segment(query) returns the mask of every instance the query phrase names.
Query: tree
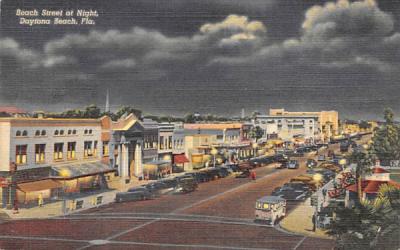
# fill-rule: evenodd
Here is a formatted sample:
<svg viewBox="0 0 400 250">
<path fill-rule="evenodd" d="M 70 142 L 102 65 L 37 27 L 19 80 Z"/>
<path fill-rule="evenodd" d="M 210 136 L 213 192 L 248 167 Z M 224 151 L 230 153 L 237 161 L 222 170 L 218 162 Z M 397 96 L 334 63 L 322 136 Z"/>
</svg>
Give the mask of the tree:
<svg viewBox="0 0 400 250">
<path fill-rule="evenodd" d="M 394 123 L 394 115 L 392 109 L 386 109 L 384 113 L 385 124 L 380 127 L 376 130 L 374 135 L 372 139 L 371 153 L 375 154 L 380 161 L 387 164 L 392 160 L 400 160 L 400 129 L 398 125 Z"/>
<path fill-rule="evenodd" d="M 356 180 L 358 197 L 360 202 L 362 201 L 362 176 L 369 172 L 370 168 L 373 164 L 374 160 L 374 156 L 372 155 L 367 151 L 354 150 L 350 156 L 349 158 L 349 162 L 352 163 L 356 164 Z"/>
<path fill-rule="evenodd" d="M 99 108 L 95 105 L 92 104 L 92 105 L 87 106 L 83 114 L 83 117 L 86 118 L 99 118 L 101 114 L 100 108 Z"/>
<path fill-rule="evenodd" d="M 184 122 L 187 123 L 194 123 L 196 120 L 196 118 L 194 114 L 193 113 L 189 113 L 185 115 L 184 118 Z"/>
<path fill-rule="evenodd" d="M 115 114 L 115 118 L 118 120 L 120 118 L 125 114 L 129 115 L 129 114 L 133 113 L 138 119 L 141 119 L 142 113 L 142 111 L 129 106 L 122 106 Z"/>
<path fill-rule="evenodd" d="M 258 139 L 262 138 L 264 133 L 262 129 L 260 128 L 262 127 L 256 126 L 252 128 L 249 133 L 249 137 L 256 140 L 257 143 Z"/>
<path fill-rule="evenodd" d="M 359 124 L 359 128 L 365 130 L 371 128 L 371 124 L 370 124 L 366 121 L 361 121 Z"/>
<path fill-rule="evenodd" d="M 372 201 L 365 201 L 355 208 L 336 208 L 336 218 L 331 227 L 328 233 L 336 237 L 338 249 L 398 249 L 400 246 L 400 220 L 399 216 L 400 212 L 400 189 L 390 185 L 381 185 L 376 199 Z"/>
</svg>

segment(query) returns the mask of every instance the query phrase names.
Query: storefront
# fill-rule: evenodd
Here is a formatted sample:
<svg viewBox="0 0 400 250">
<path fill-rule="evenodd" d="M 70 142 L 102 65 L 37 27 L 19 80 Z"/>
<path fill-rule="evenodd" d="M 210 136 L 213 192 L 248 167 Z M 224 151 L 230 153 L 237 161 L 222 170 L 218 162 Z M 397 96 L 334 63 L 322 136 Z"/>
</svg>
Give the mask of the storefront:
<svg viewBox="0 0 400 250">
<path fill-rule="evenodd" d="M 26 205 L 31 204 L 38 205 L 39 199 L 40 199 L 44 202 L 53 199 L 57 199 L 62 192 L 62 184 L 58 181 L 50 179 L 41 180 L 32 182 L 22 183 L 17 184 L 17 197 L 18 203 Z"/>
<path fill-rule="evenodd" d="M 184 171 L 185 167 L 185 163 L 188 163 L 189 161 L 185 154 L 177 154 L 173 155 L 173 164 L 175 167 L 177 171 L 178 170 L 180 170 L 175 172 L 181 172 Z M 173 169 L 174 171 L 175 171 L 175 169 Z"/>
<path fill-rule="evenodd" d="M 152 161 L 144 164 L 144 171 L 143 169 L 144 174 L 144 178 L 147 179 L 153 180 L 161 178 L 166 176 L 172 173 L 172 166 L 170 161 Z"/>
</svg>

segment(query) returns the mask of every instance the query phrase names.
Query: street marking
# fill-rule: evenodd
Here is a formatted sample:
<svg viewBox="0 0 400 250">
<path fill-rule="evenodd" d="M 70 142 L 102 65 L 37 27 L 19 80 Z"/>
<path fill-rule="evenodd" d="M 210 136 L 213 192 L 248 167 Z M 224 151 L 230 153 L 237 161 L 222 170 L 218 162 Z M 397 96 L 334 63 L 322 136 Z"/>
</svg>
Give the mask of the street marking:
<svg viewBox="0 0 400 250">
<path fill-rule="evenodd" d="M 307 237 L 308 236 L 304 236 L 297 244 L 293 249 L 294 250 L 296 250 L 304 241 Z"/>
<path fill-rule="evenodd" d="M 24 236 L 3 235 L 2 235 L 0 235 L 0 239 L 12 239 L 29 240 L 36 240 L 59 241 L 71 242 L 82 243 L 86 243 L 89 241 L 87 240 L 78 240 L 74 239 L 56 238 L 42 237 Z"/>
<path fill-rule="evenodd" d="M 159 221 L 159 219 L 155 219 L 151 221 L 150 221 L 138 226 L 125 230 L 119 233 L 118 233 L 106 238 L 106 240 L 111 240 L 123 235 L 124 234 L 126 234 L 139 229 L 151 224 L 155 222 Z"/>
</svg>

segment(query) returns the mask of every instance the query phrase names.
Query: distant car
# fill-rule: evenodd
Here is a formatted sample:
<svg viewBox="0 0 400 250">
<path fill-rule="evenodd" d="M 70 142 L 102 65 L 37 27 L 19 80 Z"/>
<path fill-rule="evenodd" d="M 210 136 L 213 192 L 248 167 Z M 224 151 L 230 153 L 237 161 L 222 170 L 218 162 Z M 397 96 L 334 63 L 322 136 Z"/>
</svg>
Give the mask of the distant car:
<svg viewBox="0 0 400 250">
<path fill-rule="evenodd" d="M 145 200 L 153 198 L 153 194 L 150 191 L 146 190 L 140 190 L 142 191 L 126 192 L 118 192 L 116 195 L 115 201 L 118 202 L 137 201 Z"/>
<path fill-rule="evenodd" d="M 149 190 L 149 191 L 155 195 L 160 195 L 168 192 L 173 190 L 174 189 L 170 187 L 166 184 L 161 181 L 156 181 L 158 182 L 155 182 L 144 185 L 145 188 Z"/>
<path fill-rule="evenodd" d="M 227 164 L 229 165 L 225 165 L 233 171 L 233 172 L 237 172 L 240 171 L 239 165 L 237 164 Z"/>
<path fill-rule="evenodd" d="M 299 167 L 299 162 L 296 160 L 290 160 L 288 163 L 287 168 L 290 169 L 298 169 Z"/>
<path fill-rule="evenodd" d="M 318 155 L 318 161 L 325 161 L 326 160 L 326 156 L 324 155 Z"/>
<path fill-rule="evenodd" d="M 307 159 L 306 165 L 308 168 L 312 168 L 317 167 L 318 164 L 317 161 L 316 161 L 313 159 Z"/>
<path fill-rule="evenodd" d="M 288 162 L 289 161 L 281 161 L 283 162 L 278 162 L 276 166 L 276 169 L 283 169 L 287 168 Z"/>
</svg>

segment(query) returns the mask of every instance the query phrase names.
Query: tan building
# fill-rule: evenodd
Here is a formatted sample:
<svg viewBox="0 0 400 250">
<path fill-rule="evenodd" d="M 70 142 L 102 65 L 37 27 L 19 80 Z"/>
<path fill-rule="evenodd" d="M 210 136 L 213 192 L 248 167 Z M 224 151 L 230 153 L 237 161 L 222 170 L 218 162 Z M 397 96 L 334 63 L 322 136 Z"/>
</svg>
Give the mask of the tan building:
<svg viewBox="0 0 400 250">
<path fill-rule="evenodd" d="M 298 136 L 316 141 L 317 140 L 326 141 L 333 136 L 339 133 L 339 119 L 337 111 L 302 112 L 291 112 L 284 109 L 269 109 L 269 115 L 261 115 L 256 117 L 255 121 L 255 125 L 261 127 L 265 132 L 265 137 L 268 137 L 268 134 L 278 134 L 283 139 L 287 139 Z"/>
</svg>

